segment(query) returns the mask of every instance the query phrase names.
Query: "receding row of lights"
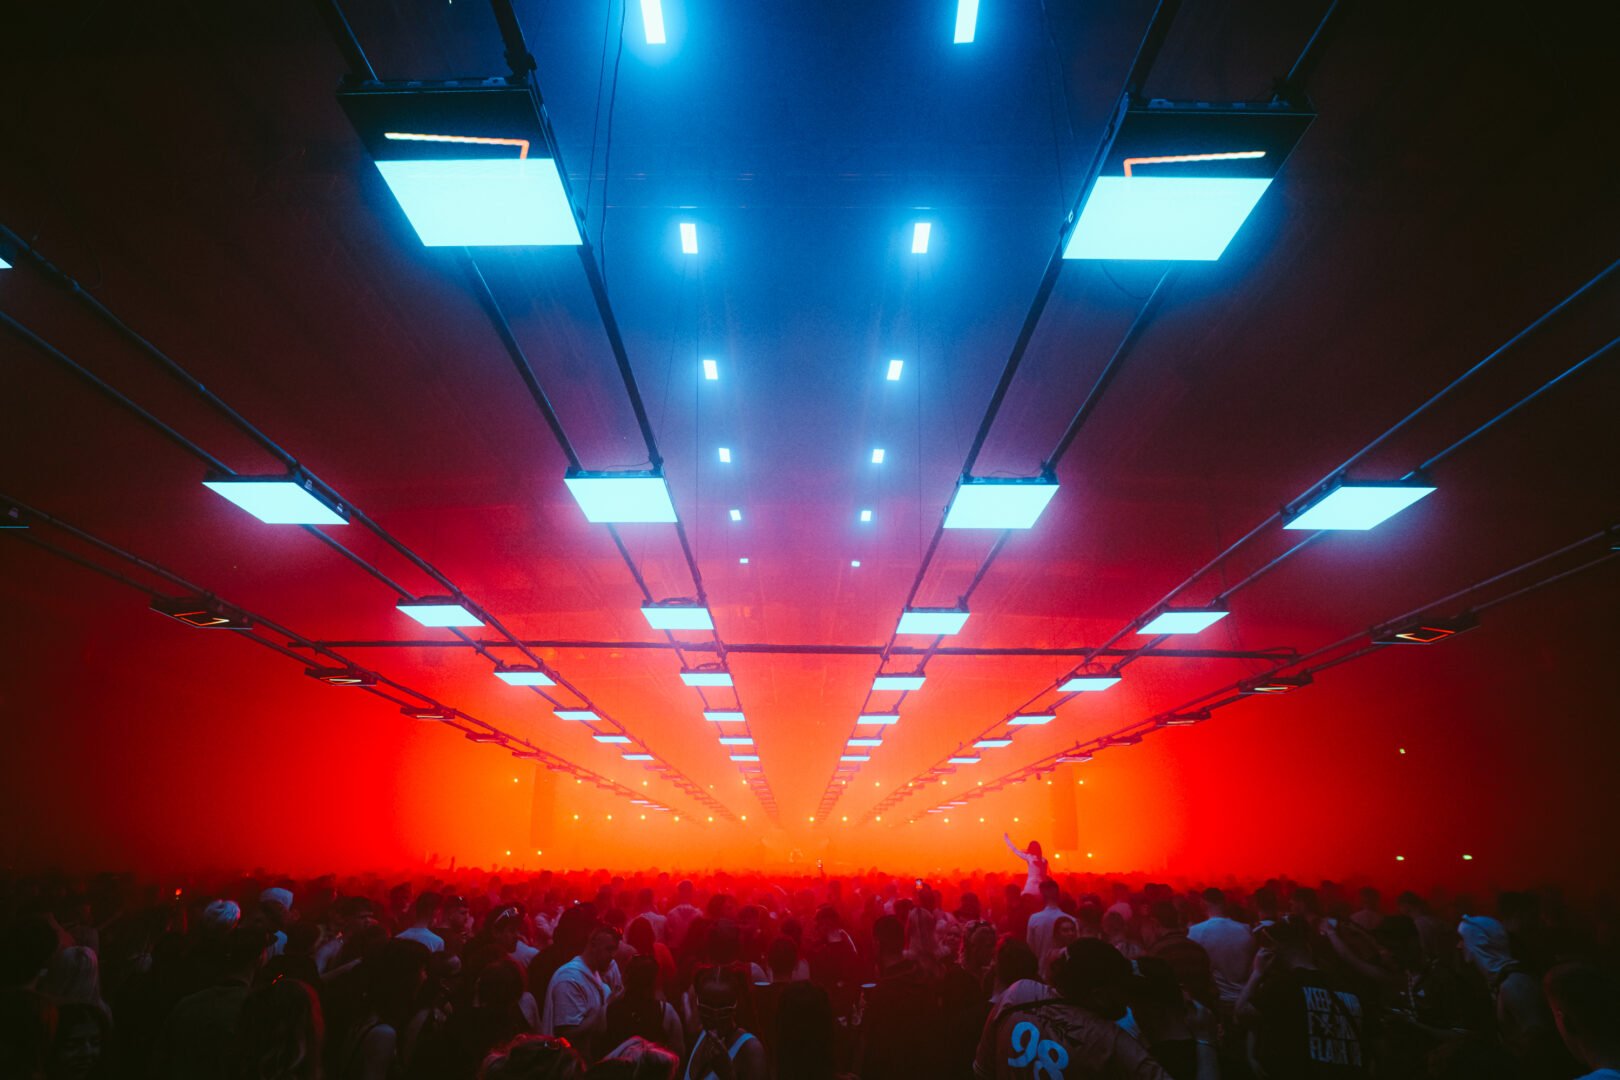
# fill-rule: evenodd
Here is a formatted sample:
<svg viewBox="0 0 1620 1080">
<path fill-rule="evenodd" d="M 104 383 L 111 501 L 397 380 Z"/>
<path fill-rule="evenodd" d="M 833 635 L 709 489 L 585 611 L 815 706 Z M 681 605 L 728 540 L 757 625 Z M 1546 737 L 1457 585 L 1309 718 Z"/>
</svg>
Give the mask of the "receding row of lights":
<svg viewBox="0 0 1620 1080">
<path fill-rule="evenodd" d="M 668 40 L 662 0 L 639 0 L 645 38 L 647 45 L 666 45 Z M 972 43 L 975 37 L 979 0 L 957 0 L 952 43 L 959 44 Z"/>
</svg>

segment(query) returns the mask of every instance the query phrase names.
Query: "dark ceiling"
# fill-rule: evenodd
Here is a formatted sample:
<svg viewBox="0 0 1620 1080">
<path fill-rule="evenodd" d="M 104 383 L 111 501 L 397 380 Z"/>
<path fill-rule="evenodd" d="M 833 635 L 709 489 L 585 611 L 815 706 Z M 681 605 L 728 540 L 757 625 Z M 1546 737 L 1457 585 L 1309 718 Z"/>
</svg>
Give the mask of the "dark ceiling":
<svg viewBox="0 0 1620 1080">
<path fill-rule="evenodd" d="M 952 46 L 948 0 L 866 4 L 739 4 L 670 0 L 671 45 L 644 45 L 637 6 L 614 3 L 517 3 L 542 89 L 723 638 L 729 643 L 881 645 L 889 636 L 1150 16 L 1151 5 L 985 0 L 976 42 Z M 470 288 L 459 252 L 421 246 L 335 102 L 343 62 L 313 5 L 65 3 L 7 14 L 0 220 L 525 639 L 652 643 L 636 585 L 605 529 L 586 523 L 561 483 L 565 462 Z M 1154 317 L 1061 465 L 1061 491 L 1035 529 L 1010 536 L 976 592 L 960 647 L 1067 648 L 1102 644 L 1190 573 L 1610 264 L 1620 235 L 1606 78 L 1613 37 L 1591 4 L 1522 9 L 1351 2 L 1330 34 L 1308 89 L 1320 115 L 1222 259 L 1178 268 Z M 192 815 L 250 790 L 281 789 L 302 815 L 274 829 L 233 820 L 257 859 L 497 858 L 532 807 L 506 790 L 512 759 L 300 675 L 285 657 L 158 620 L 139 595 L 12 537 L 0 536 L 8 787 L 18 812 L 75 774 L 74 812 L 0 850 L 14 859 L 167 864 L 232 858 L 231 832 Z M 1440 647 L 1347 663 L 1289 702 L 1251 703 L 1086 767 L 1102 803 L 1080 806 L 1076 854 L 1095 847 L 1111 868 L 1388 870 L 1390 823 L 1428 815 L 1436 869 L 1466 842 L 1507 874 L 1574 873 L 1574 846 L 1540 843 L 1536 830 L 1616 800 L 1591 788 L 1615 750 L 1614 562 L 1493 610 L 1480 631 Z M 972 838 L 859 820 L 877 801 L 1049 684 L 1074 658 L 936 656 L 898 726 L 824 821 L 811 825 L 877 657 L 738 653 L 731 663 L 781 815 L 772 822 L 706 728 L 668 650 L 566 648 L 543 656 L 743 822 L 686 848 L 692 861 L 816 850 L 842 860 L 993 861 L 1001 827 L 1063 834 L 1073 807 L 1009 793 Z M 1620 520 L 1620 367 L 1609 353 L 1461 450 L 1433 472 L 1438 493 L 1373 531 L 1325 537 L 1257 579 L 1198 647 L 1314 649 L 1595 533 Z M 203 466 L 14 333 L 0 333 L 0 491 L 181 573 L 235 603 L 320 640 L 440 638 L 395 614 L 391 592 L 297 528 L 263 526 L 202 488 Z M 577 256 L 566 249 L 487 249 L 476 256 L 587 468 L 631 468 L 647 457 Z M 1068 263 L 974 472 L 1029 476 L 1039 469 L 1166 264 Z M 0 309 L 241 472 L 277 472 L 274 460 L 23 258 L 0 274 Z M 1601 284 L 1357 464 L 1358 478 L 1396 479 L 1601 346 L 1616 333 L 1620 277 Z M 1187 0 L 1146 88 L 1177 100 L 1264 99 L 1310 36 L 1326 5 Z M 383 79 L 505 74 L 496 21 L 482 3 L 350 2 L 344 9 Z M 354 649 L 355 659 L 630 786 L 645 774 L 491 678 L 470 648 Z M 1077 700 L 978 767 L 983 780 L 1265 668 L 1258 660 L 1147 659 L 1108 696 Z M 693 584 L 668 526 L 625 526 L 624 543 L 656 597 L 688 596 Z M 953 603 L 996 540 L 947 534 L 916 602 Z M 1204 602 L 1297 540 L 1273 526 L 1179 597 Z M 418 592 L 433 583 L 353 524 L 330 532 Z M 1522 823 L 1492 793 L 1556 775 L 1559 794 Z M 668 854 L 603 826 L 592 844 L 629 860 Z M 1356 818 L 1329 842 L 1293 817 L 1302 806 Z M 337 786 L 351 793 L 340 840 L 317 807 Z M 697 221 L 702 254 L 680 255 L 676 221 Z M 908 254 L 912 221 L 934 223 L 929 255 Z M 1101 815 L 1135 823 L 1130 842 L 1104 838 Z M 1580 551 L 1480 598 L 1580 563 Z M 653 781 L 679 813 L 701 814 L 690 798 Z M 1271 844 L 1255 844 L 1254 821 L 1285 822 Z M 700 380 L 699 358 L 718 358 L 721 381 Z M 1409 744 L 1430 756 L 1390 771 Z M 43 525 L 31 534 L 83 551 Z"/>
</svg>

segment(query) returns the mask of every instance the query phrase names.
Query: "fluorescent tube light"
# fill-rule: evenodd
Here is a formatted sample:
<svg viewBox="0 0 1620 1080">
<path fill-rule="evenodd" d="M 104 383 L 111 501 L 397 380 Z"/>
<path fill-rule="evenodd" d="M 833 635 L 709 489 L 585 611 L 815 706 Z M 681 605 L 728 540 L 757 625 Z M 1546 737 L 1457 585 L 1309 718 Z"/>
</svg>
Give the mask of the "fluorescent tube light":
<svg viewBox="0 0 1620 1080">
<path fill-rule="evenodd" d="M 891 359 L 888 363 L 886 377 L 887 381 L 899 381 L 904 367 L 904 361 L 901 359 Z"/>
<path fill-rule="evenodd" d="M 493 672 L 497 678 L 509 685 L 516 686 L 554 686 L 554 680 L 546 673 L 538 667 L 517 665 L 501 665 Z"/>
<path fill-rule="evenodd" d="M 204 481 L 204 486 L 222 496 L 267 524 L 340 525 L 348 523 L 347 513 L 341 503 L 321 490 L 308 478 L 295 473 L 284 475 L 262 476 L 237 476 L 215 475 Z"/>
<path fill-rule="evenodd" d="M 450 597 L 423 597 L 411 602 L 402 602 L 396 605 L 396 609 L 426 627 L 439 628 L 484 626 L 483 622 L 474 615 L 461 603 Z"/>
<path fill-rule="evenodd" d="M 661 0 L 641 0 L 641 8 L 646 42 L 650 45 L 666 45 L 666 33 Z"/>
<path fill-rule="evenodd" d="M 1399 483 L 1341 482 L 1309 503 L 1286 522 L 1283 528 L 1291 530 L 1368 530 L 1435 491 L 1433 486 Z"/>
<path fill-rule="evenodd" d="M 1198 633 L 1229 615 L 1229 610 L 1214 608 L 1190 609 L 1170 609 L 1162 611 L 1136 631 L 1137 635 L 1150 636 L 1193 634 Z"/>
<path fill-rule="evenodd" d="M 875 448 L 872 450 L 871 461 L 872 464 L 882 464 L 885 459 L 885 450 L 882 448 Z"/>
<path fill-rule="evenodd" d="M 903 612 L 897 627 L 896 634 L 915 634 L 941 636 L 948 636 L 960 633 L 970 613 L 957 609 L 912 608 Z"/>
<path fill-rule="evenodd" d="M 958 0 L 953 43 L 959 44 L 974 42 L 979 4 L 979 0 Z"/>
<path fill-rule="evenodd" d="M 642 605 L 641 611 L 652 629 L 665 630 L 713 630 L 712 615 L 705 606 L 688 604 L 660 605 Z"/>
<path fill-rule="evenodd" d="M 590 523 L 674 523 L 678 519 L 665 480 L 660 472 L 622 473 L 593 473 L 571 469 L 565 477 L 565 483 Z"/>
<path fill-rule="evenodd" d="M 911 250 L 912 254 L 925 254 L 928 249 L 931 231 L 931 222 L 919 222 L 914 224 L 914 229 Z"/>
<path fill-rule="evenodd" d="M 679 228 L 682 252 L 687 255 L 694 255 L 698 253 L 697 237 L 695 223 L 681 222 Z"/>
<path fill-rule="evenodd" d="M 717 361 L 713 359 L 703 359 L 701 363 L 704 377 L 706 381 L 717 381 L 719 377 Z"/>
<path fill-rule="evenodd" d="M 1113 676 L 1107 676 L 1086 675 L 1072 677 L 1059 687 L 1060 692 L 1069 693 L 1102 692 L 1111 688 L 1122 681 L 1121 677 Z"/>
<path fill-rule="evenodd" d="M 734 685 L 733 677 L 729 672 L 721 671 L 684 670 L 679 674 L 685 685 L 693 687 L 729 687 Z"/>
</svg>

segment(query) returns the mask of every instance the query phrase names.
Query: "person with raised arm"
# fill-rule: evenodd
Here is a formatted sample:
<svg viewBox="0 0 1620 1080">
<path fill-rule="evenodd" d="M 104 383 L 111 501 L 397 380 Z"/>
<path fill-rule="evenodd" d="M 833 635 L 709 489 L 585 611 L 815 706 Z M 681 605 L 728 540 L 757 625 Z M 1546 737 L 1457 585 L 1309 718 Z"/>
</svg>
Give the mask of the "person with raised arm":
<svg viewBox="0 0 1620 1080">
<path fill-rule="evenodd" d="M 1025 849 L 1019 849 L 1008 834 L 1004 833 L 1004 839 L 1010 851 L 1017 857 L 1026 863 L 1028 875 L 1022 893 L 1026 895 L 1039 895 L 1041 881 L 1048 880 L 1047 860 L 1043 857 L 1041 845 L 1037 840 L 1031 840 Z"/>
</svg>

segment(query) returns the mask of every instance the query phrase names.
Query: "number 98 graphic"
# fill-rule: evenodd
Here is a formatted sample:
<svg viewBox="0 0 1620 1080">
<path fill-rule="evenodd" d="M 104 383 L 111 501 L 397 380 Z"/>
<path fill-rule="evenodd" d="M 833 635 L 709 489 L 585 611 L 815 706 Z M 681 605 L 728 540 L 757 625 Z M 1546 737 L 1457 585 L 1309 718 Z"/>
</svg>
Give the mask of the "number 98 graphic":
<svg viewBox="0 0 1620 1080">
<path fill-rule="evenodd" d="M 1007 1064 L 1013 1068 L 1032 1067 L 1032 1075 L 1043 1080 L 1063 1080 L 1064 1070 L 1069 1062 L 1069 1056 L 1065 1047 L 1056 1041 L 1039 1038 L 1039 1028 L 1031 1022 L 1021 1022 L 1013 1028 L 1010 1039 L 1015 1056 L 1008 1059 Z"/>
</svg>

